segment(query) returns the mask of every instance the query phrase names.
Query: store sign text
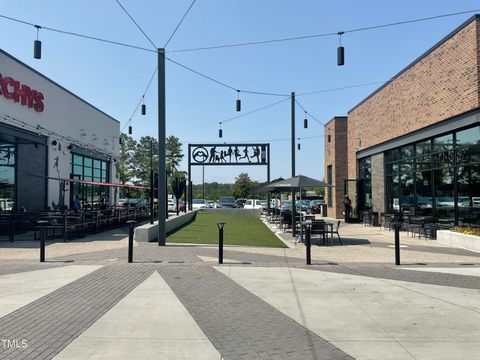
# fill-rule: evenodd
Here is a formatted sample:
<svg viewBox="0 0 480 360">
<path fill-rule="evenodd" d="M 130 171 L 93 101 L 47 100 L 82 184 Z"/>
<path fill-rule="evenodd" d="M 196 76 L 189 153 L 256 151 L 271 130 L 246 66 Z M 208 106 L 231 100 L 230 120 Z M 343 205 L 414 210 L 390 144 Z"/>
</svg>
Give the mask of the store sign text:
<svg viewBox="0 0 480 360">
<path fill-rule="evenodd" d="M 10 77 L 4 77 L 0 73 L 0 95 L 3 95 L 7 99 L 13 101 L 29 108 L 33 108 L 36 112 L 43 112 L 44 108 L 44 95 L 40 92 L 32 89 L 28 86 L 24 84 L 20 84 L 20 82 Z"/>
</svg>

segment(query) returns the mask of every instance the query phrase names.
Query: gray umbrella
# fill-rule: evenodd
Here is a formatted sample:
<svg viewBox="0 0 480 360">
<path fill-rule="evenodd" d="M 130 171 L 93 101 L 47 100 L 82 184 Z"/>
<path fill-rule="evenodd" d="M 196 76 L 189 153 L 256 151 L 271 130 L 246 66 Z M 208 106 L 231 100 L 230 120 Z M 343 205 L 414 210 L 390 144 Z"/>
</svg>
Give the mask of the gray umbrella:
<svg viewBox="0 0 480 360">
<path fill-rule="evenodd" d="M 300 191 L 303 187 L 326 187 L 330 186 L 325 183 L 325 182 L 301 175 L 298 175 L 293 177 L 279 181 L 270 183 L 262 187 L 265 189 L 271 191 L 283 191 L 287 192 L 292 190 L 296 192 Z"/>
</svg>

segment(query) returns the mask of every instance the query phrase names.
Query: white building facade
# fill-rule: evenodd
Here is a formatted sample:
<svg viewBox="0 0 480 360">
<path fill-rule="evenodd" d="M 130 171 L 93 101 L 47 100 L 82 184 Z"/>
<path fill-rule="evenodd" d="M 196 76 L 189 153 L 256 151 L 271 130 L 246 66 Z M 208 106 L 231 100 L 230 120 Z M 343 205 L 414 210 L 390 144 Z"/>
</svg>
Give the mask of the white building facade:
<svg viewBox="0 0 480 360">
<path fill-rule="evenodd" d="M 78 195 L 86 205 L 96 206 L 102 197 L 107 197 L 112 204 L 117 198 L 114 188 L 101 185 L 101 183 L 118 183 L 118 166 L 120 126 L 119 122 L 7 53 L 0 49 L 0 211 L 12 210 L 17 211 L 25 210 L 30 211 L 60 210 L 71 207 L 73 199 Z M 93 183 L 82 184 L 65 181 L 59 179 L 78 179 Z"/>
</svg>

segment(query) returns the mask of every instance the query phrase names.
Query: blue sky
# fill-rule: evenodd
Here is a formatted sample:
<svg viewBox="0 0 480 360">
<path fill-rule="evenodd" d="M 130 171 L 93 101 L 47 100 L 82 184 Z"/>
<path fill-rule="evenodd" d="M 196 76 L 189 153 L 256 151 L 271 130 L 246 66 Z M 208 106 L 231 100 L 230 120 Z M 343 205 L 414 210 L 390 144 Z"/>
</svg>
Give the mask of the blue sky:
<svg viewBox="0 0 480 360">
<path fill-rule="evenodd" d="M 469 10 L 480 8 L 476 2 L 460 0 L 345 1 L 283 0 L 198 0 L 167 47 L 168 57 L 218 80 L 240 89 L 287 94 L 306 92 L 388 80 L 474 14 L 467 14 L 411 24 L 345 34 L 342 40 L 345 50 L 345 67 L 336 67 L 337 36 L 333 36 L 253 46 L 189 52 L 171 52 L 176 50 L 231 43 L 343 31 L 356 28 Z M 123 129 L 138 102 L 156 66 L 156 54 L 64 35 L 44 30 L 39 31 L 43 47 L 41 60 L 33 60 L 33 42 L 37 31 L 32 27 L 0 19 L 0 30 L 3 34 L 0 47 L 120 121 Z M 236 92 L 214 83 L 167 62 L 166 68 L 167 114 L 167 135 L 178 136 L 186 149 L 187 143 L 198 143 L 271 141 L 271 177 L 290 177 L 290 101 L 285 102 L 259 112 L 223 124 L 223 139 L 218 138 L 218 123 L 242 113 L 235 112 Z M 48 1 L 1 1 L 0 14 L 37 24 L 150 48 L 150 44 L 114 0 Z M 121 0 L 121 2 L 159 48 L 163 46 L 191 2 L 182 0 L 168 1 L 143 1 Z M 355 88 L 302 96 L 297 99 L 318 120 L 325 122 L 335 116 L 342 116 L 380 85 L 369 85 Z M 296 152 L 296 173 L 323 179 L 323 125 L 310 119 L 308 129 L 303 129 L 303 111 L 297 106 L 296 138 L 300 136 L 301 150 Z M 135 137 L 157 134 L 156 84 L 155 80 L 145 98 L 147 116 L 136 114 L 132 122 Z M 248 172 L 253 180 L 266 181 L 265 167 L 205 167 L 205 181 L 232 182 L 240 172 Z M 280 97 L 241 94 L 243 113 L 273 103 Z M 193 183 L 201 183 L 201 168 L 193 168 Z M 182 166 L 186 170 L 186 160 Z"/>
</svg>

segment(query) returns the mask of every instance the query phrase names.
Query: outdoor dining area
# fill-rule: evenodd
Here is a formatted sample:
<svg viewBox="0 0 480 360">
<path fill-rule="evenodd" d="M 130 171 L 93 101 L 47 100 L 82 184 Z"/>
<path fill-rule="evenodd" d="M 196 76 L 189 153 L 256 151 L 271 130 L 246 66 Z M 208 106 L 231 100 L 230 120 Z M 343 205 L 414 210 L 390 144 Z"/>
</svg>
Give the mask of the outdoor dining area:
<svg viewBox="0 0 480 360">
<path fill-rule="evenodd" d="M 290 200 L 284 201 L 280 205 L 278 200 L 272 200 L 274 206 L 268 207 L 264 215 L 267 222 L 284 232 L 291 231 L 295 240 L 295 244 L 305 242 L 306 234 L 309 233 L 312 244 L 323 245 L 333 244 L 335 235 L 338 240 L 338 244 L 342 245 L 341 238 L 339 232 L 341 221 L 327 221 L 324 219 L 318 219 L 314 214 L 308 214 Z M 294 177 L 271 182 L 264 185 L 256 191 L 260 193 L 267 193 L 271 196 L 276 194 L 285 193 L 292 193 L 292 200 L 299 192 L 301 201 L 302 188 L 323 187 L 327 186 L 324 182 L 301 175 Z"/>
<path fill-rule="evenodd" d="M 393 230 L 396 223 L 400 224 L 400 230 L 406 232 L 407 236 L 416 237 L 420 239 L 436 239 L 437 230 L 451 230 L 455 225 L 452 219 L 436 219 L 431 216 L 422 216 L 416 215 L 412 212 L 408 211 L 391 213 L 376 212 L 370 211 L 362 211 L 361 218 L 364 226 L 377 226 L 385 230 Z"/>
<path fill-rule="evenodd" d="M 35 212 L 11 212 L 0 215 L 0 241 L 30 240 L 37 240 L 40 232 L 43 228 L 47 239 L 61 239 L 65 241 L 76 238 L 80 238 L 90 233 L 100 232 L 112 228 L 122 226 L 129 220 L 139 221 L 148 219 L 150 215 L 150 211 L 149 207 L 111 207 L 104 209 L 83 210 L 77 211 L 69 210 L 57 211 Z"/>
</svg>

